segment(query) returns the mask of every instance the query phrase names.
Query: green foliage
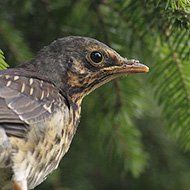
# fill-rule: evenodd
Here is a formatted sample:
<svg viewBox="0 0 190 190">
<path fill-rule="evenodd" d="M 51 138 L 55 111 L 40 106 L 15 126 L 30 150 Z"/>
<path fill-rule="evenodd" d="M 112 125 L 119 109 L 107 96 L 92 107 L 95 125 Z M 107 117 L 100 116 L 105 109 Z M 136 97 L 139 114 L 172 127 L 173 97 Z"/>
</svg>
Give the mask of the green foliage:
<svg viewBox="0 0 190 190">
<path fill-rule="evenodd" d="M 52 1 L 48 0 L 3 0 L 0 9 L 1 14 L 0 27 L 1 48 L 5 52 L 7 62 L 12 66 L 29 59 L 43 46 L 60 37 L 70 35 L 79 35 L 92 37 L 104 42 L 116 50 L 124 57 L 137 59 L 150 66 L 150 72 L 146 74 L 133 75 L 111 82 L 92 93 L 83 101 L 81 122 L 75 138 L 70 150 L 63 160 L 58 170 L 39 189 L 71 189 L 76 190 L 117 189 L 121 190 L 132 189 L 162 189 L 166 190 L 173 189 L 189 190 L 189 153 L 184 153 L 176 147 L 176 143 L 186 151 L 190 149 L 190 74 L 189 62 L 190 58 L 190 9 L 189 0 L 161 0 L 157 1 L 149 0 L 139 0 L 135 1 L 129 0 L 109 0 L 105 1 L 97 0 L 73 0 L 69 1 L 57 0 Z M 171 136 L 172 140 L 166 135 L 166 131 Z M 0 55 L 0 62 L 4 59 Z"/>
<path fill-rule="evenodd" d="M 141 136 L 140 131 L 136 128 L 132 118 L 137 118 L 141 115 L 142 109 L 142 96 L 138 95 L 139 90 L 131 88 L 135 80 L 136 85 L 140 85 L 138 81 L 132 78 L 128 78 L 128 80 L 122 80 L 121 83 L 118 81 L 116 81 L 99 90 L 99 93 L 92 95 L 92 100 L 89 96 L 89 99 L 85 105 L 85 116 L 83 117 L 88 117 L 88 114 L 93 116 L 88 119 L 86 125 L 91 127 L 88 133 L 92 133 L 95 139 L 94 142 L 102 142 L 100 146 L 103 146 L 103 157 L 105 154 L 111 159 L 106 162 L 111 166 L 115 165 L 116 168 L 112 167 L 120 172 L 120 173 L 124 172 L 131 171 L 136 178 L 143 170 L 146 164 L 147 158 L 147 153 L 144 152 L 141 141 Z M 134 95 L 135 96 L 126 98 L 125 96 L 129 91 L 133 91 Z M 126 107 L 128 108 L 126 112 Z M 136 112 L 137 109 L 139 113 Z M 115 90 L 115 93 L 112 92 Z"/>
<path fill-rule="evenodd" d="M 23 62 L 32 58 L 33 56 L 27 45 L 25 44 L 23 39 L 20 34 L 21 33 L 9 25 L 9 23 L 4 21 L 3 19 L 0 19 L 0 34 L 1 34 L 3 39 L 7 41 L 6 42 L 9 47 L 9 48 L 14 55 L 17 61 L 19 62 Z"/>
<path fill-rule="evenodd" d="M 183 11 L 189 11 L 190 9 L 190 1 L 188 0 L 176 0 L 178 1 L 174 0 L 168 0 L 167 3 L 166 9 L 167 7 L 168 9 L 169 3 L 174 11 L 175 10 L 183 9 Z"/>
<path fill-rule="evenodd" d="M 184 46 L 181 46 L 178 53 L 179 44 L 178 40 L 174 39 L 174 40 L 170 39 L 170 44 L 163 43 L 162 47 L 160 50 L 161 53 L 157 52 L 160 56 L 159 66 L 155 64 L 152 75 L 153 83 L 156 87 L 156 95 L 159 101 L 159 104 L 163 104 L 163 117 L 165 117 L 166 125 L 169 129 L 171 135 L 178 140 L 179 144 L 189 151 L 190 145 L 190 132 L 189 128 L 190 110 L 190 82 L 189 78 L 190 74 L 189 60 L 190 50 L 185 48 L 186 44 L 190 43 L 190 35 L 186 35 L 182 37 L 184 41 Z"/>
<path fill-rule="evenodd" d="M 0 70 L 5 69 L 8 67 L 8 64 L 4 61 L 5 57 L 4 58 L 3 53 L 1 49 L 0 50 Z"/>
</svg>

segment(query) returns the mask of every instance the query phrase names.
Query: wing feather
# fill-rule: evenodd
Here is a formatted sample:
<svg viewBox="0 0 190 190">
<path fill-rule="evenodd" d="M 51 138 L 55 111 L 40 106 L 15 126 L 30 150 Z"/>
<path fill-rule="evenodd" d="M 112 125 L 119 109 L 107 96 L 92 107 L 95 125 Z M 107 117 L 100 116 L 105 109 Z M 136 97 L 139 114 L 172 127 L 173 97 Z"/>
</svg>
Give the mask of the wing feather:
<svg viewBox="0 0 190 190">
<path fill-rule="evenodd" d="M 11 71 L 6 70 L 6 72 L 0 72 L 0 127 L 4 128 L 8 136 L 15 136 L 21 138 L 25 137 L 27 132 L 30 130 L 30 125 L 36 123 L 41 122 L 45 119 L 49 118 L 53 112 L 57 111 L 64 102 L 67 103 L 66 99 L 60 94 L 60 90 L 52 83 L 49 81 L 43 80 L 35 76 L 32 78 L 31 72 L 29 76 L 26 73 L 26 76 L 20 75 L 16 72 L 15 73 L 13 68 Z"/>
</svg>

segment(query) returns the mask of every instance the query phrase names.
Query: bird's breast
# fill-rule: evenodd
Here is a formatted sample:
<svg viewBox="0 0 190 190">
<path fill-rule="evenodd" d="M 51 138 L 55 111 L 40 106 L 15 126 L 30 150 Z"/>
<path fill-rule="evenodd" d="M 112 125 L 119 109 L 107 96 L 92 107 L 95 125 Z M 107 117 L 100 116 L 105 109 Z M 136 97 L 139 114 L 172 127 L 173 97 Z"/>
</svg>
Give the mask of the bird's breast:
<svg viewBox="0 0 190 190">
<path fill-rule="evenodd" d="M 65 104 L 62 109 L 58 110 L 48 119 L 42 123 L 37 123 L 36 126 L 32 126 L 30 131 L 26 139 L 11 138 L 14 154 L 14 164 L 13 169 L 18 179 L 16 180 L 22 180 L 18 178 L 22 178 L 27 176 L 28 187 L 32 189 L 39 184 L 44 181 L 51 172 L 57 168 L 62 158 L 68 150 L 72 141 L 73 137 L 75 133 L 80 116 L 80 108 L 73 109 L 73 107 L 68 108 Z M 21 173 L 19 169 L 17 173 L 17 168 L 24 168 Z M 44 129 L 44 125 L 46 126 Z"/>
</svg>

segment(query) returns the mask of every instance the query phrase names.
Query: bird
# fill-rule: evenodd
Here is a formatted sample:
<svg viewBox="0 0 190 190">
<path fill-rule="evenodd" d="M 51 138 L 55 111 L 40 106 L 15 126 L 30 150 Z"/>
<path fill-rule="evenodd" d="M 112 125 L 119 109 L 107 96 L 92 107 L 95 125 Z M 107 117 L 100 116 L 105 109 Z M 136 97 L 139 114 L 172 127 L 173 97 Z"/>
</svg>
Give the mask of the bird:
<svg viewBox="0 0 190 190">
<path fill-rule="evenodd" d="M 139 73 L 148 72 L 149 68 L 135 59 L 128 59 L 119 55 L 117 52 L 98 40 L 87 37 L 77 36 L 67 36 L 54 41 L 49 45 L 42 48 L 34 58 L 15 67 L 0 71 L 0 171 L 3 183 L 1 186 L 2 190 L 24 190 L 33 189 L 44 181 L 58 166 L 63 156 L 67 153 L 80 120 L 81 110 L 81 104 L 84 97 L 97 88 L 115 78 L 132 73 Z"/>
</svg>

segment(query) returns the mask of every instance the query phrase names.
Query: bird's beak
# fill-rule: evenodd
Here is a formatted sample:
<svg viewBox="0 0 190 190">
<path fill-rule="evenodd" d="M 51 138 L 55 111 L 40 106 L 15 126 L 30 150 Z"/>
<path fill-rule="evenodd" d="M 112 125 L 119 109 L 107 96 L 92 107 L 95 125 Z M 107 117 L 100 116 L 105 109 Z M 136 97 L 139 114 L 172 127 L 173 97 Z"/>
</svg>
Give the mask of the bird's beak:
<svg viewBox="0 0 190 190">
<path fill-rule="evenodd" d="M 110 67 L 104 68 L 104 70 L 109 70 L 113 72 L 113 74 L 124 75 L 124 74 L 135 73 L 140 73 L 149 72 L 149 68 L 145 65 L 138 62 L 140 61 L 134 59 L 128 60 L 125 58 L 121 65 L 114 66 Z"/>
</svg>

